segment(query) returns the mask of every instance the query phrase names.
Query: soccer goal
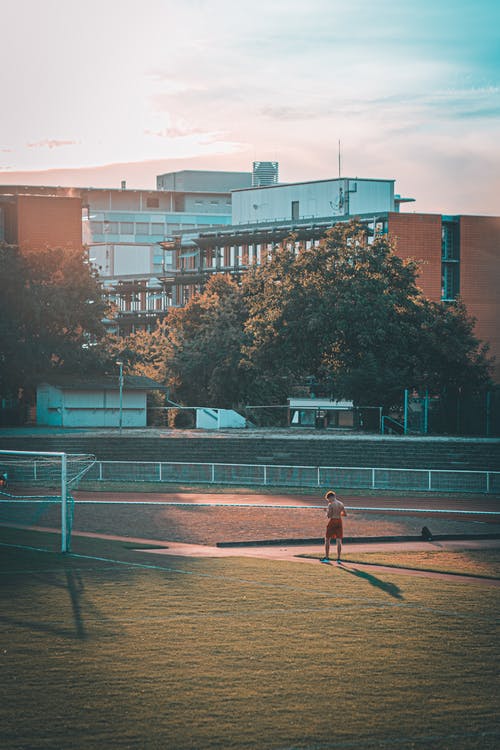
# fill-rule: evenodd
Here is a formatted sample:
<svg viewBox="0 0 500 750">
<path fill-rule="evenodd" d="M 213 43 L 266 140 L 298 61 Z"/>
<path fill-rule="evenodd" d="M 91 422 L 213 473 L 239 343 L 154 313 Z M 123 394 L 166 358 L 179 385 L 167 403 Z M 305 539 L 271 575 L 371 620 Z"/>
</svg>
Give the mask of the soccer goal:
<svg viewBox="0 0 500 750">
<path fill-rule="evenodd" d="M 61 535 L 61 552 L 69 552 L 71 548 L 71 534 L 73 518 L 74 502 L 72 491 L 77 487 L 79 482 L 95 463 L 95 456 L 88 454 L 70 454 L 61 452 L 9 451 L 0 449 L 0 521 L 6 525 L 12 524 L 31 525 L 35 524 L 48 507 L 59 504 L 60 508 L 59 520 Z"/>
</svg>

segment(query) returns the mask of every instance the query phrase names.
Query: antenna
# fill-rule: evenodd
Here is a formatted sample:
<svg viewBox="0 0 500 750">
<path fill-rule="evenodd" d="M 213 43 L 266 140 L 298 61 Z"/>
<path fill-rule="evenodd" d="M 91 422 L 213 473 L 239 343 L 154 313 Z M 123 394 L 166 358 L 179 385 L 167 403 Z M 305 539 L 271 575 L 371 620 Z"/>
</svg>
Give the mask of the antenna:
<svg viewBox="0 0 500 750">
<path fill-rule="evenodd" d="M 338 174 L 339 180 L 341 177 L 341 142 L 339 138 L 338 145 Z"/>
</svg>

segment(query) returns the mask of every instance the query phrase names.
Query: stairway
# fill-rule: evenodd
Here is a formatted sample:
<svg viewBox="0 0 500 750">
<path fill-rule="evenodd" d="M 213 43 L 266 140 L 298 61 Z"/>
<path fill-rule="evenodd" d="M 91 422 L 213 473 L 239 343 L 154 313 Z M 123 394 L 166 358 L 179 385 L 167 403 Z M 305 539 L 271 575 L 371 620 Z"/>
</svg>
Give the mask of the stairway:
<svg viewBox="0 0 500 750">
<path fill-rule="evenodd" d="M 500 440 L 411 438 L 407 437 L 337 437 L 333 435 L 324 438 L 293 434 L 289 437 L 253 435 L 247 433 L 245 437 L 223 435 L 198 437 L 192 436 L 153 436 L 81 435 L 0 436 L 0 448 L 5 450 L 64 451 L 70 453 L 90 453 L 105 461 L 153 461 L 203 463 L 261 464 L 304 466 L 374 467 L 494 471 L 500 471 Z"/>
</svg>

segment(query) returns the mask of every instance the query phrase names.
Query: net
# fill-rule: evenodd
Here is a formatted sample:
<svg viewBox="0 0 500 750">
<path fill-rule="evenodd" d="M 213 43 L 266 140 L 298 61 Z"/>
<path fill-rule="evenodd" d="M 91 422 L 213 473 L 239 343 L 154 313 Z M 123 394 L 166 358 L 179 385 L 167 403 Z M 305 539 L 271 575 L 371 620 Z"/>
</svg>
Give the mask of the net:
<svg viewBox="0 0 500 750">
<path fill-rule="evenodd" d="M 46 513 L 49 508 L 60 506 L 59 519 L 56 523 L 61 535 L 61 552 L 68 552 L 71 547 L 71 537 L 74 509 L 74 500 L 72 492 L 95 463 L 95 456 L 88 454 L 73 454 L 49 452 L 12 451 L 0 450 L 0 522 L 5 525 L 36 525 Z"/>
</svg>

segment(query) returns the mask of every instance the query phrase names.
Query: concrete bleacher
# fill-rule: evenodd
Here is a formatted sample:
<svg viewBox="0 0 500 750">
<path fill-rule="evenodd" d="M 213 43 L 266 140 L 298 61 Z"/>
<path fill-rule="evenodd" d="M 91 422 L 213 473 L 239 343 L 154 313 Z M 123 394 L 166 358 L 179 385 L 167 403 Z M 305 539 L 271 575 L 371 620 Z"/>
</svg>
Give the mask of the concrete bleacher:
<svg viewBox="0 0 500 750">
<path fill-rule="evenodd" d="M 125 430 L 121 436 L 114 430 L 107 433 L 72 432 L 52 434 L 43 431 L 30 435 L 16 434 L 0 435 L 0 450 L 61 451 L 72 453 L 92 453 L 101 461 L 152 461 L 206 463 L 263 464 L 303 466 L 373 467 L 493 471 L 500 471 L 500 440 L 401 436 L 397 437 L 355 435 L 335 433 L 298 433 L 294 431 L 238 431 L 213 434 L 199 434 L 195 431 L 142 430 L 137 432 Z"/>
</svg>

